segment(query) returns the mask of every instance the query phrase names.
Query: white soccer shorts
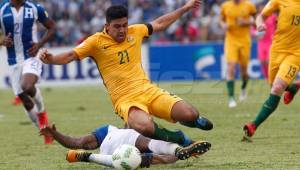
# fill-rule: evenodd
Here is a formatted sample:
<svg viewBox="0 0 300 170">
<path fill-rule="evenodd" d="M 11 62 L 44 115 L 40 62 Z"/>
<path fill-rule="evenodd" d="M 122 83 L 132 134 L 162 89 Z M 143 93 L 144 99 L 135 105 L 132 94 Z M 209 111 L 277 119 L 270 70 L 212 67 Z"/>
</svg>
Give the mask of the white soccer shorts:
<svg viewBox="0 0 300 170">
<path fill-rule="evenodd" d="M 9 71 L 11 83 L 13 91 L 16 96 L 24 91 L 22 89 L 21 86 L 21 77 L 23 74 L 30 73 L 35 75 L 39 78 L 40 78 L 42 70 L 42 63 L 40 59 L 36 57 L 33 57 L 29 58 L 22 63 L 14 64 L 16 65 L 9 66 Z"/>
<path fill-rule="evenodd" d="M 112 155 L 115 150 L 115 149 L 124 144 L 132 145 L 135 146 L 136 141 L 140 134 L 134 130 L 132 129 L 115 129 L 107 134 L 100 147 L 100 154 L 108 155 Z"/>
</svg>

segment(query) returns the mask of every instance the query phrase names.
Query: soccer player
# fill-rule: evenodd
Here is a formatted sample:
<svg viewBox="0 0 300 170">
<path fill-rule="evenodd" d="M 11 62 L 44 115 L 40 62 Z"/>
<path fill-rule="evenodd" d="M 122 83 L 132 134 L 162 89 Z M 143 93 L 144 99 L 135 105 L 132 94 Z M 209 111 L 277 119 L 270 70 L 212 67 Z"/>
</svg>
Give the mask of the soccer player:
<svg viewBox="0 0 300 170">
<path fill-rule="evenodd" d="M 277 19 L 276 14 L 272 14 L 271 16 L 266 19 L 265 23 L 266 27 L 266 31 L 262 32 L 257 32 L 258 40 L 257 47 L 258 53 L 258 57 L 260 61 L 261 65 L 261 70 L 265 79 L 268 80 L 268 71 L 269 59 L 270 49 L 272 41 L 273 36 L 275 32 Z M 258 5 L 259 11 L 262 11 L 264 4 L 262 3 Z"/>
<path fill-rule="evenodd" d="M 126 8 L 122 6 L 112 6 L 107 9 L 106 14 L 106 22 L 105 29 L 101 32 L 96 33 L 88 38 L 81 44 L 71 51 L 60 54 L 54 56 L 45 49 L 40 55 L 41 60 L 47 64 L 66 64 L 76 60 L 81 60 L 87 57 L 91 57 L 96 63 L 105 85 L 110 95 L 116 113 L 126 122 L 129 127 L 150 138 L 168 141 L 184 145 L 191 143 L 181 131 L 170 131 L 157 125 L 152 119 L 152 115 L 170 122 L 179 122 L 184 125 L 189 127 L 209 130 L 213 128 L 213 124 L 208 119 L 199 116 L 197 109 L 177 96 L 169 94 L 167 91 L 163 90 L 152 84 L 142 68 L 141 59 L 141 47 L 143 39 L 149 37 L 152 33 L 163 31 L 184 14 L 194 8 L 198 8 L 201 4 L 201 0 L 188 0 L 185 5 L 174 11 L 164 15 L 147 24 L 137 24 L 128 26 L 128 12 Z"/>
<path fill-rule="evenodd" d="M 299 88 L 299 83 L 293 83 L 293 81 L 297 75 L 300 65 L 300 7 L 300 3 L 293 0 L 288 0 L 284 1 L 278 0 L 270 0 L 264 8 L 260 15 L 256 18 L 257 31 L 264 31 L 267 29 L 264 21 L 271 15 L 275 12 L 279 12 L 277 20 L 277 25 L 274 37 L 272 42 L 270 54 L 269 73 L 269 82 L 271 86 L 271 90 L 269 96 L 262 106 L 255 120 L 249 123 L 244 126 L 245 137 L 249 139 L 249 137 L 253 136 L 256 130 L 276 109 L 280 101 L 282 95 L 286 90 L 284 101 L 286 104 L 290 103 Z"/>
<path fill-rule="evenodd" d="M 248 76 L 247 69 L 249 61 L 251 43 L 250 30 L 250 26 L 254 24 L 254 20 L 253 17 L 256 13 L 256 9 L 254 5 L 250 1 L 246 0 L 230 0 L 223 3 L 221 7 L 221 24 L 222 28 L 226 31 L 224 49 L 227 65 L 227 71 L 226 75 L 229 100 L 228 107 L 232 108 L 237 106 L 234 96 L 234 90 L 235 68 L 239 63 L 242 82 L 241 89 L 240 101 L 246 100 L 246 88 L 248 80 Z"/>
<path fill-rule="evenodd" d="M 100 148 L 100 154 L 95 154 L 84 151 L 72 150 L 68 151 L 66 158 L 69 162 L 90 162 L 97 163 L 103 165 L 112 167 L 112 155 L 116 148 L 124 144 L 132 145 L 137 147 L 141 153 L 149 153 L 143 155 L 142 158 L 143 162 L 142 166 L 148 167 L 152 164 L 165 163 L 172 163 L 178 160 L 178 159 L 183 160 L 187 159 L 192 156 L 200 155 L 206 152 L 211 148 L 211 144 L 207 142 L 199 141 L 193 143 L 186 147 L 181 147 L 177 144 L 158 140 L 150 139 L 140 134 L 132 129 L 119 129 L 111 125 L 105 125 L 100 127 L 95 130 L 90 134 L 80 137 L 75 137 L 67 136 L 63 134 L 57 130 L 54 124 L 51 126 L 47 126 L 41 129 L 40 132 L 42 135 L 51 136 L 58 142 L 62 145 L 67 148 L 74 149 L 79 149 L 92 150 Z"/>
<path fill-rule="evenodd" d="M 6 46 L 7 51 L 10 76 L 13 91 L 16 96 L 20 97 L 25 108 L 25 110 L 31 120 L 38 128 L 48 124 L 47 115 L 44 107 L 43 100 L 40 90 L 34 85 L 38 82 L 42 69 L 42 63 L 36 56 L 39 50 L 55 33 L 55 25 L 53 21 L 47 17 L 48 15 L 44 8 L 39 4 L 25 0 L 4 0 L 0 6 L 0 27 L 5 37 L 4 38 L 0 45 Z M 37 22 L 42 23 L 45 28 L 49 31 L 44 35 L 40 41 L 38 41 L 37 34 Z M 52 142 L 52 138 L 45 138 L 45 143 L 47 144 Z"/>
</svg>

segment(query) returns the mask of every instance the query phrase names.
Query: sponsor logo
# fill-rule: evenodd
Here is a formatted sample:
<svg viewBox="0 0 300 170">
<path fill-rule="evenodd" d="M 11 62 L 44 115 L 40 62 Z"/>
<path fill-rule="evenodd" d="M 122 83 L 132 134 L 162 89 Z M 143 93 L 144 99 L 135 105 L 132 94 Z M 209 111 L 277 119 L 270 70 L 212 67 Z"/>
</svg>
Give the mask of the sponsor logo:
<svg viewBox="0 0 300 170">
<path fill-rule="evenodd" d="M 197 76 L 203 78 L 209 78 L 211 77 L 209 72 L 202 71 L 206 68 L 212 66 L 216 63 L 216 60 L 214 54 L 215 52 L 213 48 L 209 47 L 206 48 L 199 48 L 195 53 L 193 57 L 193 58 L 195 61 L 194 68 L 196 71 Z"/>
</svg>

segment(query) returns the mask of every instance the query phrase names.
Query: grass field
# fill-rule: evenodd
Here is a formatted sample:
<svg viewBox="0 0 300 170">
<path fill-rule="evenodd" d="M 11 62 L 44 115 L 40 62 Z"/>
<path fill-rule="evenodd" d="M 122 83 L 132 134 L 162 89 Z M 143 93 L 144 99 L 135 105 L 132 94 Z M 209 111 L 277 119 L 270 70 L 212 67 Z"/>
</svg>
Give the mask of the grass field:
<svg viewBox="0 0 300 170">
<path fill-rule="evenodd" d="M 231 109 L 227 108 L 227 102 L 225 82 L 207 82 L 161 83 L 160 86 L 172 92 L 176 93 L 181 97 L 196 106 L 202 114 L 210 119 L 214 122 L 214 130 L 207 132 L 196 129 L 189 129 L 177 124 L 171 124 L 161 120 L 157 120 L 160 124 L 171 129 L 181 128 L 190 136 L 194 139 L 200 139 L 212 142 L 212 149 L 204 155 L 196 159 L 191 159 L 187 161 L 178 161 L 175 165 L 153 166 L 152 169 L 188 169 L 192 170 L 205 169 L 219 169 L 223 170 L 228 169 L 300 169 L 300 135 L 299 131 L 300 127 L 300 102 L 296 99 L 291 105 L 287 106 L 281 104 L 277 110 L 258 130 L 252 143 L 247 143 L 241 142 L 243 124 L 254 118 L 262 103 L 268 95 L 269 88 L 264 81 L 253 81 L 249 83 L 249 97 L 247 101 L 240 103 L 237 108 Z M 34 169 L 38 170 L 77 169 L 95 169 L 104 168 L 97 165 L 81 163 L 70 164 L 65 161 L 65 154 L 67 150 L 57 143 L 49 146 L 44 145 L 41 137 L 39 137 L 37 129 L 30 123 L 21 106 L 13 106 L 9 104 L 13 96 L 11 90 L 0 90 L 0 169 Z M 87 134 L 102 124 L 107 123 L 119 126 L 123 126 L 123 122 L 114 114 L 110 100 L 104 88 L 98 87 L 50 88 L 43 88 L 43 94 L 51 122 L 55 122 L 59 130 L 68 134 L 75 136 Z M 236 86 L 236 92 L 239 92 L 239 83 Z"/>
</svg>

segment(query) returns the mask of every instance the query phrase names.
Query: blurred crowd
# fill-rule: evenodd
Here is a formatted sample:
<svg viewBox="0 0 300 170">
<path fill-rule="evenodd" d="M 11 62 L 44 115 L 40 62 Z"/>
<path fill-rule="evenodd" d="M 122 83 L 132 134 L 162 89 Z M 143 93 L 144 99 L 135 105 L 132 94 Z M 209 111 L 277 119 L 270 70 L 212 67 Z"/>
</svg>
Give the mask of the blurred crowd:
<svg viewBox="0 0 300 170">
<path fill-rule="evenodd" d="M 50 46 L 60 46 L 75 45 L 79 43 L 88 36 L 94 33 L 102 30 L 105 23 L 105 11 L 111 4 L 122 4 L 128 7 L 129 11 L 129 24 L 150 22 L 154 19 L 183 5 L 186 0 L 50 0 L 37 0 L 45 7 L 49 14 L 56 22 L 58 28 L 54 39 L 51 41 Z M 191 11 L 193 12 L 187 14 L 174 24 L 169 27 L 165 32 L 153 35 L 150 41 L 157 44 L 163 44 L 171 42 L 176 42 L 187 43 L 214 40 L 214 41 L 223 39 L 224 32 L 219 25 L 220 6 L 225 0 L 205 0 L 202 9 Z M 252 0 L 253 3 L 257 4 L 264 0 Z M 39 32 L 41 35 L 44 31 L 40 26 Z"/>
</svg>

